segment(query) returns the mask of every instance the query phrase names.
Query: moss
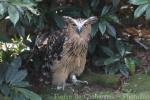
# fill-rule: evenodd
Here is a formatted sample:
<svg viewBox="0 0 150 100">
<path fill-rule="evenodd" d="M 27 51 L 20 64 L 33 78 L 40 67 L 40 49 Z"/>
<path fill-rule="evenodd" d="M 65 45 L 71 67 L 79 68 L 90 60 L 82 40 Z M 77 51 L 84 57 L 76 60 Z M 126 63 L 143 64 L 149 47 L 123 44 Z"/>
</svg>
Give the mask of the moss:
<svg viewBox="0 0 150 100">
<path fill-rule="evenodd" d="M 149 75 L 141 74 L 139 75 L 131 76 L 131 77 L 127 84 L 123 85 L 123 92 L 118 91 L 108 90 L 106 88 L 101 90 L 97 91 L 96 90 L 91 92 L 91 91 L 88 92 L 84 91 L 84 94 L 80 93 L 78 93 L 82 91 L 82 89 L 81 89 L 78 91 L 74 91 L 74 92 L 70 89 L 66 88 L 65 91 L 58 91 L 54 89 L 50 86 L 44 86 L 40 94 L 43 98 L 43 100 L 88 100 L 86 99 L 93 100 L 150 100 L 150 77 Z M 118 80 L 116 76 L 114 75 L 107 75 L 92 73 L 84 73 L 80 78 L 81 80 L 85 80 L 89 82 L 89 84 L 93 85 L 94 84 L 98 84 L 102 86 L 108 87 L 112 87 L 112 85 L 114 85 L 118 83 Z"/>
<path fill-rule="evenodd" d="M 83 80 L 89 81 L 87 82 L 92 85 L 92 84 L 96 84 L 101 86 L 104 87 L 110 87 L 111 88 L 115 86 L 119 83 L 119 81 L 116 75 L 111 75 L 101 74 L 89 72 L 88 73 L 84 73 L 81 77 L 80 79 Z"/>
<path fill-rule="evenodd" d="M 139 74 L 137 75 L 131 76 L 130 80 L 125 84 L 124 83 L 123 90 L 125 92 L 133 92 L 137 93 L 146 92 L 150 92 L 150 76 L 145 74 Z"/>
<path fill-rule="evenodd" d="M 0 100 L 10 100 L 10 98 L 2 95 L 0 93 Z"/>
</svg>

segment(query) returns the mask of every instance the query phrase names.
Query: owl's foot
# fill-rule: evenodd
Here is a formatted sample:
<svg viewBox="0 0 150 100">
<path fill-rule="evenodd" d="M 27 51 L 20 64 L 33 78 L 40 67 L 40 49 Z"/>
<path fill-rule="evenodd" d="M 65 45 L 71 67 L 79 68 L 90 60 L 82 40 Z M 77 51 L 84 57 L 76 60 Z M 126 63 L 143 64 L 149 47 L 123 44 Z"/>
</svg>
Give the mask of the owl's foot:
<svg viewBox="0 0 150 100">
<path fill-rule="evenodd" d="M 59 85 L 55 88 L 58 90 L 63 90 L 64 91 L 66 85 L 64 83 L 63 85 Z"/>
<path fill-rule="evenodd" d="M 73 82 L 74 85 L 79 86 L 84 85 L 88 85 L 88 82 L 86 81 L 77 80 Z"/>
<path fill-rule="evenodd" d="M 70 77 L 71 79 L 71 83 L 72 81 L 73 85 L 79 86 L 84 85 L 88 85 L 88 82 L 86 81 L 77 80 L 76 76 L 75 75 L 71 75 Z"/>
</svg>

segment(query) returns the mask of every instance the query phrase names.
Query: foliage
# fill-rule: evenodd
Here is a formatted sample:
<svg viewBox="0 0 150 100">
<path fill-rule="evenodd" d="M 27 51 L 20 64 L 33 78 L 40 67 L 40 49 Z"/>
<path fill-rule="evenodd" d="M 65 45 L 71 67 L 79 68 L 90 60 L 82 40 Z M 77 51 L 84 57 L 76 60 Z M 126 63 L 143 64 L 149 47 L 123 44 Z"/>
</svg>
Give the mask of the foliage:
<svg viewBox="0 0 150 100">
<path fill-rule="evenodd" d="M 137 18 L 141 16 L 142 16 L 142 15 L 145 11 L 145 16 L 147 20 L 150 20 L 150 4 L 149 0 L 129 0 L 129 4 L 130 3 L 134 5 L 138 5 L 138 6 L 134 12 L 134 17 Z"/>
<path fill-rule="evenodd" d="M 21 68 L 21 60 L 18 56 L 16 59 L 15 57 L 11 63 L 2 63 L 0 64 L 1 68 L 0 75 L 0 90 L 3 95 L 10 97 L 10 99 L 15 100 L 29 100 L 27 99 L 34 100 L 41 100 L 41 97 L 29 90 L 25 89 L 25 88 L 30 86 L 28 82 L 26 81 L 24 81 L 27 75 L 27 70 L 23 69 L 19 69 Z"/>
<path fill-rule="evenodd" d="M 27 99 L 34 100 L 41 100 L 41 97 L 36 94 L 33 92 L 27 89 L 26 88 L 30 86 L 27 80 L 26 82 L 25 79 L 27 76 L 27 70 L 22 68 L 22 59 L 18 55 L 27 50 L 31 50 L 24 44 L 23 43 L 23 39 L 22 37 L 18 38 L 16 37 L 11 40 L 13 42 L 11 43 L 1 42 L 0 45 L 1 46 L 0 53 L 0 61 L 1 59 L 0 68 L 0 90 L 2 94 L 9 97 L 10 99 L 11 100 L 29 100 Z M 14 57 L 16 58 L 13 58 Z M 9 62 L 11 63 L 8 63 Z"/>
<path fill-rule="evenodd" d="M 8 0 L 4 1 L 6 0 L 1 0 L 0 3 L 0 10 L 1 8 L 0 13 L 1 18 L 3 18 L 7 16 L 8 15 L 10 19 L 11 23 L 12 22 L 15 26 L 16 24 L 19 20 L 20 18 L 24 16 L 28 17 L 28 20 L 30 20 L 30 16 L 31 17 L 29 13 L 29 11 L 33 13 L 34 14 L 38 14 L 37 10 L 33 8 L 36 6 L 35 2 L 34 2 L 30 0 Z"/>
<path fill-rule="evenodd" d="M 37 51 L 31 51 L 34 50 L 34 44 L 37 34 L 33 34 L 35 33 L 51 32 L 63 27 L 64 23 L 62 16 L 80 17 L 87 18 L 91 16 L 97 16 L 99 21 L 92 25 L 92 31 L 91 33 L 93 37 L 89 44 L 88 60 L 87 64 L 93 69 L 104 69 L 107 74 L 111 74 L 120 73 L 124 75 L 125 77 L 129 77 L 129 74 L 133 75 L 136 69 L 135 60 L 130 57 L 131 52 L 131 46 L 120 38 L 120 34 L 117 28 L 121 25 L 124 24 L 120 18 L 120 9 L 123 4 L 128 5 L 132 3 L 133 9 L 131 10 L 133 14 L 128 15 L 128 18 L 133 18 L 132 15 L 136 18 L 140 17 L 145 13 L 146 19 L 150 20 L 150 7 L 149 0 L 91 0 L 0 0 L 0 21 L 9 19 L 12 23 L 11 25 L 16 29 L 19 34 L 11 40 L 8 38 L 8 34 L 0 34 L 0 63 L 4 66 L 8 66 L 5 68 L 11 68 L 11 64 L 13 61 L 12 57 L 16 56 L 20 56 L 23 65 L 33 66 L 33 71 L 42 70 L 36 66 L 41 66 L 41 61 L 42 55 L 33 54 Z M 25 78 L 27 73 L 23 70 L 24 72 L 21 70 L 15 69 L 16 72 L 9 82 L 5 82 L 5 80 L 1 83 L 8 91 L 1 89 L 3 94 L 11 94 L 18 93 L 25 97 L 29 99 L 29 97 L 34 96 L 33 99 L 38 100 L 37 96 L 32 92 L 25 89 L 21 87 L 17 87 L 12 84 L 16 79 L 15 74 L 19 73 L 24 73 L 24 75 L 19 77 L 19 80 L 21 77 L 20 83 Z M 16 92 L 8 92 L 11 90 Z M 12 62 L 10 63 L 3 63 L 5 62 Z M 18 36 L 24 36 L 19 38 Z M 17 68 L 20 68 L 20 64 Z M 129 22 L 132 20 L 128 20 Z M 18 96 L 18 94 L 14 94 Z M 13 82 L 10 81 L 13 80 Z M 11 96 L 13 95 L 8 95 Z"/>
</svg>

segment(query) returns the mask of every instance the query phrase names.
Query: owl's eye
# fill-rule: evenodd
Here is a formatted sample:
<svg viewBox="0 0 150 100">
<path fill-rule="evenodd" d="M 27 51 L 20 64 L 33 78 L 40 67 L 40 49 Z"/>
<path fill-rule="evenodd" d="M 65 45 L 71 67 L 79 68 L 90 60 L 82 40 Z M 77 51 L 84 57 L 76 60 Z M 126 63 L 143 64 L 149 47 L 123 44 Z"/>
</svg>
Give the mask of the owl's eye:
<svg viewBox="0 0 150 100">
<path fill-rule="evenodd" d="M 76 26 L 77 25 L 73 23 L 72 26 Z"/>
<path fill-rule="evenodd" d="M 88 24 L 83 25 L 86 27 L 87 25 Z"/>
</svg>

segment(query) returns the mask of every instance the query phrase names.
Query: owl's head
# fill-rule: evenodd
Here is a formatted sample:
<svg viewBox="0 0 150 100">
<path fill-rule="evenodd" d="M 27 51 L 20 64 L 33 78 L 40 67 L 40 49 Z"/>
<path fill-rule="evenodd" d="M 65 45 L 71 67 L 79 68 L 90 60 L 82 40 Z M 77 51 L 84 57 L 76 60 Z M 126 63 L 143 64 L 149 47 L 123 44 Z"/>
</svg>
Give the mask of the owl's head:
<svg viewBox="0 0 150 100">
<path fill-rule="evenodd" d="M 63 16 L 64 19 L 72 28 L 73 29 L 79 34 L 82 33 L 87 33 L 85 31 L 89 32 L 90 30 L 91 32 L 91 24 L 92 24 L 98 20 L 98 18 L 94 16 L 91 17 L 87 19 L 79 18 L 75 19 L 71 17 L 67 16 Z"/>
</svg>

